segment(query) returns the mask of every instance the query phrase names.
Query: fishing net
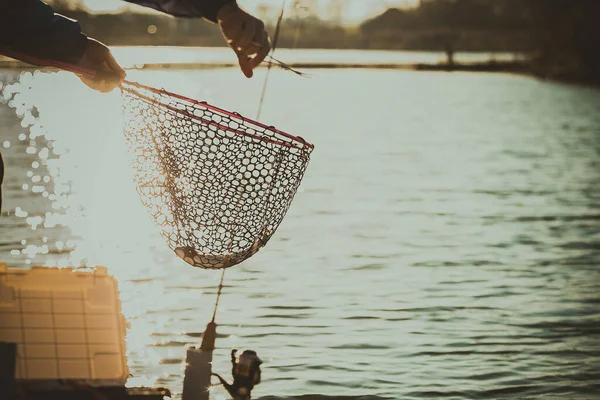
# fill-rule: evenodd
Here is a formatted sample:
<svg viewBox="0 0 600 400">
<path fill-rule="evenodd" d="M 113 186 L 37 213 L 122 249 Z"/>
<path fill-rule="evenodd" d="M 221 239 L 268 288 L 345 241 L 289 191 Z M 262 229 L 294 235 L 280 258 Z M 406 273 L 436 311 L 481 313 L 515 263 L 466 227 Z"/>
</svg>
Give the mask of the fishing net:
<svg viewBox="0 0 600 400">
<path fill-rule="evenodd" d="M 122 87 L 125 135 L 132 159 L 134 178 L 138 194 L 172 250 L 190 265 L 210 269 L 222 269 L 236 265 L 256 253 L 273 235 L 289 208 L 306 169 L 313 146 L 303 140 L 233 113 L 168 92 L 133 83 L 124 83 Z"/>
</svg>

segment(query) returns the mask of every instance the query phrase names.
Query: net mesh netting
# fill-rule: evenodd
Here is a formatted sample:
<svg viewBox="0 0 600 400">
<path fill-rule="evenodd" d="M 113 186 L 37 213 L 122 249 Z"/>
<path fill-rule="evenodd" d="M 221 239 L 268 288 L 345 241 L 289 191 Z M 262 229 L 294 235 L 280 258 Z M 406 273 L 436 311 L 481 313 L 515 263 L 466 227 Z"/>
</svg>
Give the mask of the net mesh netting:
<svg viewBox="0 0 600 400">
<path fill-rule="evenodd" d="M 124 131 L 132 158 L 131 162 L 138 194 L 172 250 L 180 257 L 193 266 L 211 269 L 228 268 L 241 262 L 254 254 L 267 243 L 281 222 L 289 208 L 306 169 L 313 146 L 301 139 L 207 104 L 137 84 L 124 84 L 122 88 L 124 111 Z"/>
</svg>

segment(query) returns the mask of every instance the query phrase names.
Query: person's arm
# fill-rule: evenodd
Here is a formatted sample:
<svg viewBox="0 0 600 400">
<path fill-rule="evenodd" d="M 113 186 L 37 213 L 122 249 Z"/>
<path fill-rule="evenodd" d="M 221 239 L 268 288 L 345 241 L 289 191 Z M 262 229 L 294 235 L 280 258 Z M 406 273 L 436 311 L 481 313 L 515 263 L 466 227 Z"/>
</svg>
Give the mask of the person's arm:
<svg viewBox="0 0 600 400">
<path fill-rule="evenodd" d="M 55 14 L 50 6 L 38 0 L 0 0 L 0 48 L 4 48 L 14 52 L 34 57 L 72 63 L 79 63 L 85 52 L 87 44 L 87 37 L 82 34 L 80 26 L 78 22 L 60 15 Z"/>
<path fill-rule="evenodd" d="M 125 71 L 121 68 L 105 45 L 84 35 L 78 22 L 69 18 L 54 13 L 51 7 L 39 0 L 0 0 L 0 55 L 3 49 L 9 51 L 11 55 L 18 54 L 26 56 L 70 63 L 92 69 L 113 72 L 112 78 L 104 80 L 95 80 L 88 77 L 80 77 L 83 82 L 92 89 L 104 92 L 108 92 L 114 89 L 125 77 Z"/>
</svg>

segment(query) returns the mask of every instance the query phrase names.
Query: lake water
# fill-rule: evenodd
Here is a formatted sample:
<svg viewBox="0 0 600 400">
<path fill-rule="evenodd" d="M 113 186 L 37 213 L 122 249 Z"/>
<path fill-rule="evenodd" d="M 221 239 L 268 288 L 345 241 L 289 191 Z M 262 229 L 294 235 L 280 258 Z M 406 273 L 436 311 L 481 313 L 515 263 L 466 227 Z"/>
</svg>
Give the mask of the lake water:
<svg viewBox="0 0 600 400">
<path fill-rule="evenodd" d="M 261 120 L 316 144 L 304 182 L 286 218 L 269 244 L 245 263 L 227 270 L 217 321 L 219 325 L 214 370 L 228 376 L 230 348 L 254 348 L 264 360 L 263 381 L 254 391 L 255 398 L 321 398 L 484 399 L 513 398 L 600 399 L 600 91 L 543 81 L 519 75 L 366 70 L 320 70 L 305 79 L 284 71 L 272 70 Z M 220 272 L 191 268 L 169 251 L 140 204 L 132 184 L 120 124 L 120 93 L 102 95 L 91 92 L 67 73 L 21 74 L 19 85 L 6 85 L 20 78 L 17 72 L 3 71 L 4 95 L 19 92 L 10 104 L 0 106 L 0 142 L 7 166 L 3 216 L 0 220 L 0 258 L 13 266 L 103 264 L 118 278 L 125 315 L 131 324 L 127 340 L 132 385 L 162 385 L 180 393 L 186 345 L 195 344 L 211 316 Z M 197 71 L 131 71 L 129 78 L 201 99 L 251 117 L 255 116 L 265 70 L 249 81 L 235 69 Z M 223 390 L 216 387 L 214 398 L 224 398 Z"/>
</svg>

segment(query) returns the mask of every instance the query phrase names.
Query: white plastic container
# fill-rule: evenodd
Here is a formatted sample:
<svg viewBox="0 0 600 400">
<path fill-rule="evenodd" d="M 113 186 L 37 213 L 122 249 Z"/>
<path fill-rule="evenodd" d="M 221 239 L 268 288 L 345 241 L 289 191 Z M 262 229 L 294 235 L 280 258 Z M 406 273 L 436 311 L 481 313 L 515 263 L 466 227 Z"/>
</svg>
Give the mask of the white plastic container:
<svg viewBox="0 0 600 400">
<path fill-rule="evenodd" d="M 126 323 L 122 315 L 117 282 L 107 271 L 106 267 L 97 267 L 93 271 L 68 268 L 34 267 L 30 270 L 10 269 L 0 263 L 0 341 L 17 343 L 16 379 L 23 381 L 52 381 L 65 379 L 85 382 L 94 386 L 124 386 L 127 380 L 128 372 L 125 345 Z"/>
</svg>

